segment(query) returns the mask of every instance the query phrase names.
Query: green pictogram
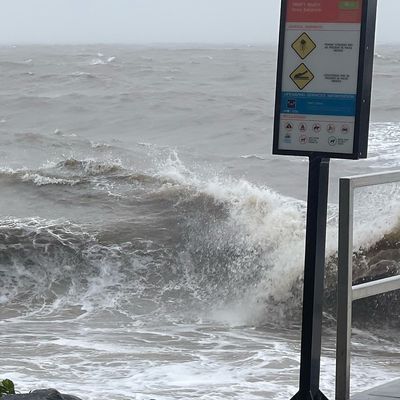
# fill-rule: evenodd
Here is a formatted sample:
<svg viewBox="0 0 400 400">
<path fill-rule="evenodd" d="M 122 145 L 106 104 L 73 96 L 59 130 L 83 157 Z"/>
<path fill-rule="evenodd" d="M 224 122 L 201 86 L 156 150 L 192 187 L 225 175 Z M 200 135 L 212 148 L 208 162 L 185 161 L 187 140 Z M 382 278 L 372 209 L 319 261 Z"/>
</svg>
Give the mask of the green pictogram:
<svg viewBox="0 0 400 400">
<path fill-rule="evenodd" d="M 359 9 L 360 3 L 359 5 L 359 1 L 355 0 L 351 1 L 340 1 L 339 6 L 340 9 L 345 10 L 354 10 Z"/>
</svg>

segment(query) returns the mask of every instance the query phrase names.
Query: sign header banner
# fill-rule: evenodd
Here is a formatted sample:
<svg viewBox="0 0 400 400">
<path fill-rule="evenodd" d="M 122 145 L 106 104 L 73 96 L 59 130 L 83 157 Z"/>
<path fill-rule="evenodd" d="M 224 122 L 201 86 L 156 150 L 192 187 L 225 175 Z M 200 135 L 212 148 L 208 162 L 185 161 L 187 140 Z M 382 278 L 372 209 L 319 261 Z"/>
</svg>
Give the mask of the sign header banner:
<svg viewBox="0 0 400 400">
<path fill-rule="evenodd" d="M 288 0 L 288 4 L 286 22 L 301 22 L 324 23 L 361 23 L 362 17 L 362 0 L 345 1 L 339 0 L 329 1 L 331 0 L 310 1 Z"/>
</svg>

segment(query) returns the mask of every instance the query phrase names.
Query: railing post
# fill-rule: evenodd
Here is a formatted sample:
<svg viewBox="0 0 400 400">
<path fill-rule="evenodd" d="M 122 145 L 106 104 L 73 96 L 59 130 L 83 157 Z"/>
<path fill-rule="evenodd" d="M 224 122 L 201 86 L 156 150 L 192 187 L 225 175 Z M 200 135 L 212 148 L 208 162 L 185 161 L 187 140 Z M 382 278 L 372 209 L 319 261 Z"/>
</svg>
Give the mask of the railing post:
<svg viewBox="0 0 400 400">
<path fill-rule="evenodd" d="M 339 204 L 339 227 L 338 262 L 338 282 L 337 305 L 337 337 L 336 360 L 336 400 L 348 400 L 350 396 L 350 359 L 352 313 L 352 265 L 353 243 L 353 212 L 354 192 L 351 179 L 343 178 L 340 181 Z"/>
<path fill-rule="evenodd" d="M 336 370 L 336 400 L 349 400 L 350 396 L 351 337 L 352 315 L 352 303 L 355 299 L 359 299 L 378 294 L 400 289 L 400 277 L 391 277 L 376 281 L 354 286 L 352 286 L 353 229 L 354 191 L 357 188 L 384 184 L 396 182 L 400 182 L 400 171 L 393 171 L 395 172 L 362 175 L 344 178 L 340 178 L 339 205 L 339 237 L 338 262 L 337 318 Z"/>
</svg>

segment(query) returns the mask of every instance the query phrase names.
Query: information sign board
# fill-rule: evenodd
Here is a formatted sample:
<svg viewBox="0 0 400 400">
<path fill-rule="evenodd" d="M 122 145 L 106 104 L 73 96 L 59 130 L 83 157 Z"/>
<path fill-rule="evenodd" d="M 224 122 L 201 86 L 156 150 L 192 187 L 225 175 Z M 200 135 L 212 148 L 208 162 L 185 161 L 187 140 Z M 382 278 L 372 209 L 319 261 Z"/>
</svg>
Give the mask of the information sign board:
<svg viewBox="0 0 400 400">
<path fill-rule="evenodd" d="M 318 153 L 327 158 L 348 158 L 352 159 L 365 158 L 367 154 L 369 120 L 376 14 L 376 0 L 321 0 L 317 1 L 283 0 L 282 4 L 277 81 L 273 153 L 288 155 L 309 155 Z"/>
</svg>

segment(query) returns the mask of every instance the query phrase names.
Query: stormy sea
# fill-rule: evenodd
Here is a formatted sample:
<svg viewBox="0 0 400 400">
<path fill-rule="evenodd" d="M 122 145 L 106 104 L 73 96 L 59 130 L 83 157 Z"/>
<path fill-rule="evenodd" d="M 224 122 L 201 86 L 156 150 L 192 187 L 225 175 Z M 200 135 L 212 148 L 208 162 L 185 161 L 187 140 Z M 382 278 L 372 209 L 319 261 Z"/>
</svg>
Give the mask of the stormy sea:
<svg viewBox="0 0 400 400">
<path fill-rule="evenodd" d="M 298 388 L 305 222 L 308 159 L 300 157 L 271 156 L 276 58 L 276 47 L 238 46 L 129 46 L 93 45 L 87 46 L 2 46 L 0 55 L 0 377 L 13 379 L 21 392 L 50 387 L 90 400 L 109 398 L 115 400 L 176 400 L 181 399 L 228 400 L 288 399 Z M 338 178 L 344 176 L 394 170 L 400 167 L 400 106 L 397 98 L 400 86 L 400 46 L 377 46 L 368 159 L 359 161 L 332 160 L 327 239 L 327 263 L 321 388 L 327 396 L 333 397 L 335 362 Z M 362 281 L 400 273 L 400 184 L 361 189 L 356 194 L 354 265 L 355 280 Z M 352 393 L 399 377 L 399 294 L 395 292 L 354 303 L 352 362 Z"/>
</svg>

